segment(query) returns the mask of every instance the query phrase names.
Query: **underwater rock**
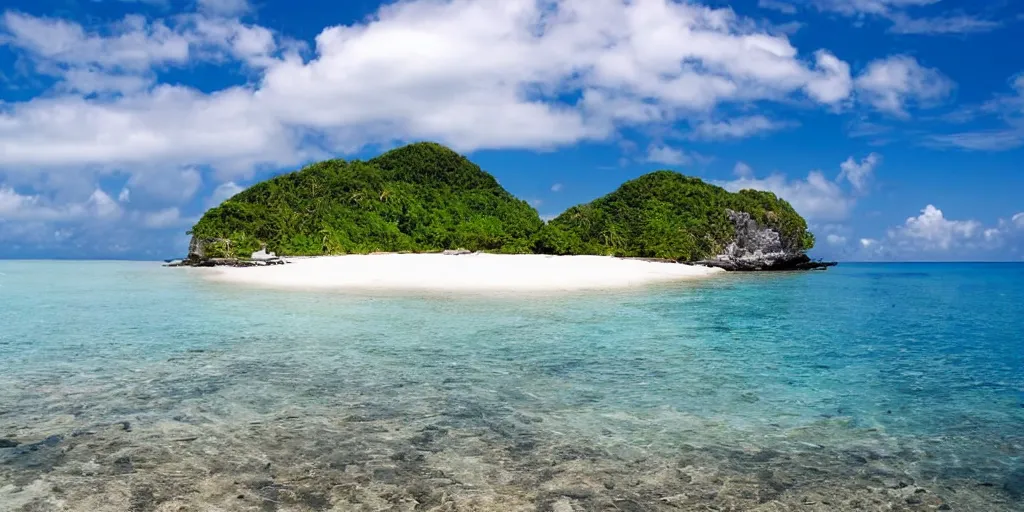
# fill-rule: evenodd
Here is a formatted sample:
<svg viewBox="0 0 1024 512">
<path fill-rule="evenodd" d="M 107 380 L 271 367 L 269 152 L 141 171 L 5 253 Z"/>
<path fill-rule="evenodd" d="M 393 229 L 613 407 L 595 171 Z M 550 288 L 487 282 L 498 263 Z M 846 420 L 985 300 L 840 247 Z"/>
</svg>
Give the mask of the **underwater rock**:
<svg viewBox="0 0 1024 512">
<path fill-rule="evenodd" d="M 1004 482 L 1003 486 L 1004 490 L 1016 499 L 1024 499 L 1024 468 L 1015 471 L 1008 475 Z"/>
<path fill-rule="evenodd" d="M 13 448 L 18 447 L 20 443 L 11 439 L 0 439 L 0 449 L 7 448 Z"/>
</svg>

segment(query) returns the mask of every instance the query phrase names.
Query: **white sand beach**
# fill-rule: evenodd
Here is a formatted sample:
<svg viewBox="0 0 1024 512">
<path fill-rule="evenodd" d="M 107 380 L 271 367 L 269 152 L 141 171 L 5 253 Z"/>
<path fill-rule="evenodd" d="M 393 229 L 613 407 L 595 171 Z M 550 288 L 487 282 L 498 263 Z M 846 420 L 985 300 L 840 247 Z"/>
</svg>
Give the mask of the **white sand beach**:
<svg viewBox="0 0 1024 512">
<path fill-rule="evenodd" d="M 213 281 L 294 289 L 331 289 L 410 291 L 561 291 L 622 288 L 655 283 L 699 279 L 718 274 L 721 270 L 707 267 L 596 256 L 567 256 L 472 254 L 454 255 L 432 254 L 378 254 L 299 258 L 287 258 L 288 264 L 248 268 L 220 267 L 208 270 L 207 277 Z"/>
</svg>

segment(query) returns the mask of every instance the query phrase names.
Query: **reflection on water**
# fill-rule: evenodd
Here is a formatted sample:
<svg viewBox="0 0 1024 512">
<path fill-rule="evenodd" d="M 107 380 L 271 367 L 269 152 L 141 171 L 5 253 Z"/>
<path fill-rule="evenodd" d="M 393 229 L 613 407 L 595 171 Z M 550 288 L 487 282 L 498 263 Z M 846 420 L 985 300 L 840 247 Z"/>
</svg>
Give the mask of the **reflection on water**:
<svg viewBox="0 0 1024 512">
<path fill-rule="evenodd" d="M 374 297 L 261 292 L 204 283 L 188 270 L 129 263 L 4 263 L 1 272 L 0 351 L 0 510 L 164 511 L 191 510 L 887 510 L 1024 510 L 1024 349 L 1018 335 L 1024 271 L 1020 266 L 846 266 L 825 273 L 725 277 L 711 282 L 624 292 L 543 297 Z"/>
</svg>

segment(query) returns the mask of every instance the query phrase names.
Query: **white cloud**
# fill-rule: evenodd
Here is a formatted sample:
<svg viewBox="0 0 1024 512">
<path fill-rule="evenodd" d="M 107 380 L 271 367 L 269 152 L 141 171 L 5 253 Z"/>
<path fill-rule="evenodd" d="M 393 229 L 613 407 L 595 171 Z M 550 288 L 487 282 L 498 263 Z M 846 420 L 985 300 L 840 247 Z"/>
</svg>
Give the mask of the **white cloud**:
<svg viewBox="0 0 1024 512">
<path fill-rule="evenodd" d="M 60 77 L 59 90 L 83 94 L 100 93 L 128 94 L 140 92 L 153 85 L 156 79 L 155 70 L 192 64 L 199 60 L 221 61 L 228 57 L 256 66 L 269 64 L 278 47 L 273 33 L 264 27 L 243 24 L 235 19 L 192 14 L 180 15 L 168 20 L 147 21 L 143 16 L 132 15 L 112 24 L 88 30 L 77 23 L 56 18 L 36 17 L 7 10 L 0 19 L 0 43 L 15 48 L 29 57 L 39 74 Z"/>
<path fill-rule="evenodd" d="M 939 71 L 921 66 L 914 57 L 903 55 L 897 55 L 882 59 L 872 61 L 862 73 L 855 80 L 858 97 L 880 111 L 902 117 L 908 116 L 905 108 L 909 102 L 922 107 L 931 106 L 948 97 L 954 87 L 954 83 Z"/>
<path fill-rule="evenodd" d="M 621 126 L 669 123 L 695 115 L 704 118 L 719 104 L 785 99 L 804 94 L 821 103 L 839 102 L 850 94 L 849 66 L 823 50 L 807 63 L 785 37 L 761 32 L 731 11 L 660 0 L 561 0 L 557 2 L 458 0 L 443 3 L 420 0 L 387 5 L 370 22 L 326 28 L 316 39 L 315 57 L 309 61 L 279 50 L 270 31 L 229 19 L 190 15 L 175 23 L 128 18 L 115 27 L 91 32 L 72 22 L 7 13 L 11 42 L 40 64 L 60 67 L 82 90 L 115 89 L 122 94 L 112 99 L 60 94 L 6 104 L 0 112 L 0 168 L 85 167 L 124 168 L 158 160 L 167 166 L 212 165 L 232 177 L 257 165 L 288 166 L 325 153 L 304 141 L 315 140 L 329 152 L 355 151 L 367 144 L 420 139 L 437 140 L 464 151 L 481 148 L 548 147 L 608 136 Z M 207 93 L 179 85 L 146 86 L 154 67 L 231 57 L 264 69 L 253 86 L 238 86 Z M 557 101 L 568 92 L 582 97 L 575 105 Z"/>
<path fill-rule="evenodd" d="M 109 34 L 88 33 L 80 24 L 55 18 L 42 18 L 7 10 L 2 17 L 2 27 L 8 35 L 4 42 L 25 51 L 31 56 L 51 64 L 93 67 L 106 70 L 122 69 L 140 71 L 147 71 L 154 66 L 173 63 L 182 64 L 189 60 L 189 37 L 174 31 L 161 21 L 151 23 L 141 16 L 129 16 L 108 28 Z"/>
<path fill-rule="evenodd" d="M 183 220 L 177 207 L 170 207 L 158 211 L 145 213 L 142 218 L 144 225 L 149 228 L 160 229 L 182 224 Z"/>
<path fill-rule="evenodd" d="M 790 180 L 782 174 L 774 174 L 765 178 L 741 177 L 731 181 L 714 183 L 731 191 L 750 189 L 770 191 L 789 202 L 797 212 L 810 220 L 821 221 L 843 220 L 848 218 L 855 204 L 855 200 L 847 196 L 835 181 L 827 179 L 820 171 L 811 171 L 805 179 Z"/>
<path fill-rule="evenodd" d="M 646 162 L 670 165 L 686 165 L 692 162 L 693 158 L 680 149 L 673 148 L 662 144 L 653 144 L 648 147 L 647 154 L 645 158 Z"/>
<path fill-rule="evenodd" d="M 5 220 L 13 218 L 15 214 L 24 213 L 35 207 L 38 201 L 38 196 L 29 196 L 20 194 L 12 188 L 5 186 L 0 186 L 0 220 Z"/>
<path fill-rule="evenodd" d="M 881 156 L 876 153 L 872 153 L 857 163 L 852 156 L 850 157 L 840 165 L 841 172 L 839 176 L 840 180 L 844 179 L 848 181 L 857 192 L 864 192 L 867 188 L 875 169 L 881 160 Z"/>
<path fill-rule="evenodd" d="M 692 134 L 693 138 L 709 140 L 734 139 L 745 138 L 756 134 L 780 129 L 786 125 L 785 123 L 775 122 L 763 116 L 757 115 L 753 116 L 734 118 L 716 122 L 702 122 L 697 124 Z"/>
<path fill-rule="evenodd" d="M 835 180 L 828 180 L 821 171 L 811 171 L 805 179 L 789 180 L 785 174 L 776 173 L 764 178 L 755 177 L 753 169 L 744 162 L 737 162 L 733 170 L 736 179 L 729 181 L 718 181 L 714 183 L 731 191 L 746 189 L 766 190 L 772 192 L 791 203 L 798 213 L 811 221 L 842 221 L 849 217 L 856 203 L 856 199 L 840 186 L 844 181 L 849 182 L 854 191 L 862 194 L 867 191 L 867 186 L 875 168 L 881 160 L 881 155 L 871 153 L 858 163 L 851 157 L 840 165 L 840 171 Z"/>
<path fill-rule="evenodd" d="M 244 190 L 245 188 L 233 182 L 226 182 L 217 186 L 210 198 L 208 202 L 209 207 L 217 206 Z"/>
<path fill-rule="evenodd" d="M 1024 213 L 1015 215 L 1008 220 L 1000 219 L 996 225 L 987 227 L 978 220 L 959 220 L 947 218 L 942 210 L 929 203 L 918 215 L 907 218 L 903 224 L 889 229 L 882 239 L 862 239 L 859 257 L 869 259 L 912 260 L 962 260 L 995 259 L 1005 259 L 1021 252 L 1024 247 Z"/>
<path fill-rule="evenodd" d="M 166 169 L 162 168 L 153 172 L 136 173 L 127 184 L 138 193 L 144 194 L 148 197 L 177 204 L 191 199 L 199 189 L 202 184 L 202 178 L 200 172 L 194 168 L 188 167 L 180 169 Z"/>
<path fill-rule="evenodd" d="M 845 99 L 850 95 L 853 85 L 849 65 L 828 52 L 820 49 L 815 54 L 817 68 L 820 72 L 809 81 L 806 87 L 808 95 L 820 102 L 828 104 L 835 104 Z"/>
<path fill-rule="evenodd" d="M 733 170 L 733 174 L 738 177 L 743 178 L 749 178 L 753 176 L 753 169 L 749 165 L 742 161 L 738 161 L 735 165 Z"/>
<path fill-rule="evenodd" d="M 556 183 L 551 186 L 550 190 L 553 192 L 561 192 L 564 188 L 563 184 L 559 183 Z"/>
<path fill-rule="evenodd" d="M 182 86 L 161 86 L 143 94 L 121 98 L 107 104 L 70 96 L 38 99 L 23 103 L 8 104 L 6 111 L 0 110 L 0 167 L 16 172 L 29 172 L 36 168 L 97 166 L 127 168 L 152 165 L 156 161 L 167 167 L 204 163 L 239 172 L 247 172 L 254 164 L 267 163 L 283 166 L 296 163 L 308 155 L 297 152 L 294 132 L 285 127 L 256 104 L 251 89 L 231 88 L 209 95 Z"/>
<path fill-rule="evenodd" d="M 118 201 L 123 203 L 130 202 L 130 189 L 126 187 L 123 187 L 118 196 Z"/>
<path fill-rule="evenodd" d="M 847 241 L 846 237 L 835 234 L 829 234 L 826 238 L 827 243 L 834 246 L 841 246 L 845 245 Z"/>
<path fill-rule="evenodd" d="M 97 188 L 93 192 L 86 204 L 86 208 L 96 216 L 102 218 L 114 218 L 118 217 L 123 213 L 120 205 L 101 189 Z"/>
<path fill-rule="evenodd" d="M 290 59 L 267 71 L 261 94 L 287 108 L 281 114 L 288 121 L 330 130 L 347 139 L 396 137 L 437 139 L 465 150 L 481 147 L 537 147 L 605 137 L 615 125 L 666 122 L 692 111 L 705 112 L 721 102 L 777 98 L 802 90 L 824 102 L 838 101 L 825 85 L 849 79 L 822 53 L 814 67 L 796 60 L 796 51 L 785 38 L 750 32 L 731 11 L 657 0 L 626 3 L 620 0 L 564 0 L 546 6 L 533 1 L 493 2 L 463 0 L 443 3 L 406 2 L 383 8 L 377 21 L 368 25 L 328 28 L 316 39 L 317 58 L 307 63 Z M 544 94 L 568 87 L 583 95 L 578 106 L 561 105 L 546 99 Z M 392 101 L 375 101 L 384 95 Z"/>
<path fill-rule="evenodd" d="M 9 186 L 0 185 L 0 221 L 18 221 L 41 222 L 68 221 L 81 221 L 92 219 L 112 220 L 120 217 L 123 211 L 120 205 L 102 190 L 98 188 L 94 189 L 86 198 L 78 201 L 63 202 L 57 203 L 37 194 L 21 194 Z"/>
<path fill-rule="evenodd" d="M 908 218 L 902 226 L 889 230 L 888 239 L 905 248 L 910 248 L 918 250 L 948 250 L 954 246 L 975 238 L 982 234 L 982 226 L 980 222 L 972 220 L 962 221 L 946 219 L 941 210 L 930 204 L 921 211 L 921 215 Z"/>
</svg>

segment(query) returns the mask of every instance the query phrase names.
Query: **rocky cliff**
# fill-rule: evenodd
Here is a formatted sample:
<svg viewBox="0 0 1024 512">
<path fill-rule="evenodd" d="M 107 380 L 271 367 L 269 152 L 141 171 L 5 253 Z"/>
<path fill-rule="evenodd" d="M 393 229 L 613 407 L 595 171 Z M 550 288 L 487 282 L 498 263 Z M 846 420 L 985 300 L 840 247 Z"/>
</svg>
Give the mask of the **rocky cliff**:
<svg viewBox="0 0 1024 512">
<path fill-rule="evenodd" d="M 801 248 L 800 241 L 789 237 L 782 236 L 777 230 L 761 225 L 747 213 L 727 209 L 727 214 L 735 229 L 735 239 L 727 245 L 722 253 L 712 259 L 702 260 L 694 263 L 736 271 L 804 270 L 823 269 L 835 265 L 835 262 L 812 261 Z"/>
</svg>

